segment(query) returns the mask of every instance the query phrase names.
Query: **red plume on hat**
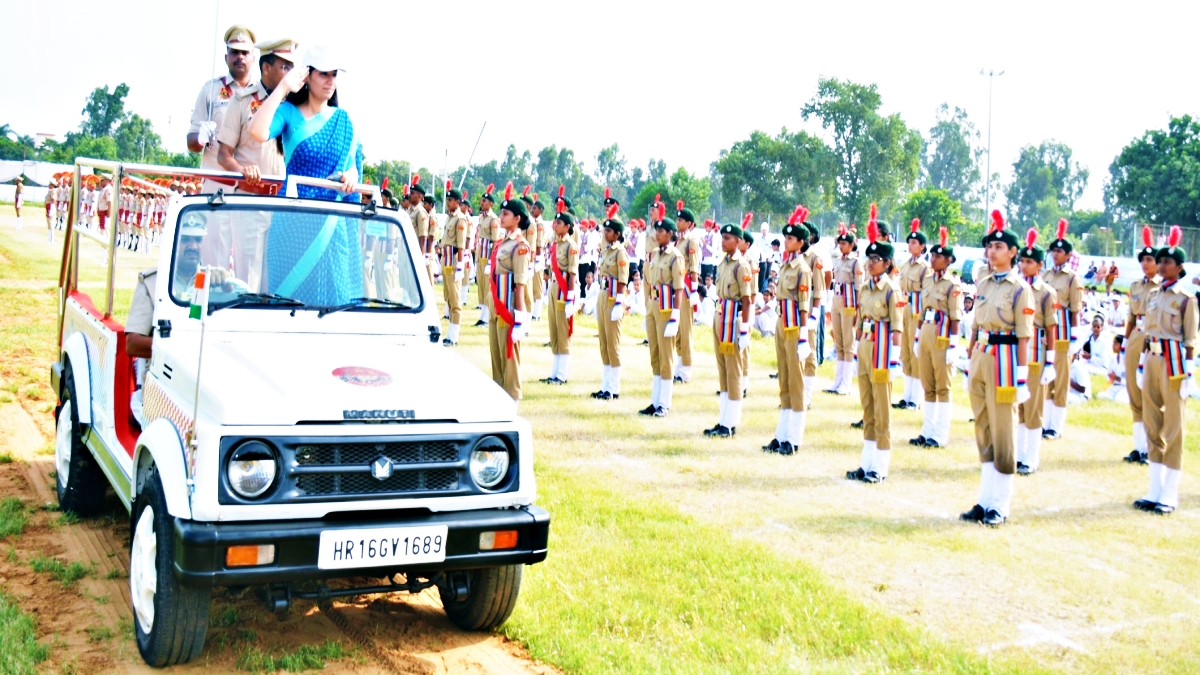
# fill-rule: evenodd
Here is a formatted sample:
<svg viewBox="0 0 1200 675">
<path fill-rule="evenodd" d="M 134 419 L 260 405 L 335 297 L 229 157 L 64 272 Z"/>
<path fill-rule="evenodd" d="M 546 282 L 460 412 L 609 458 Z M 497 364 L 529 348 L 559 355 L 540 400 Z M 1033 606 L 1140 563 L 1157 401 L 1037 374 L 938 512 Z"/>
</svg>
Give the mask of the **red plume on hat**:
<svg viewBox="0 0 1200 675">
<path fill-rule="evenodd" d="M 677 201 L 677 211 L 682 211 L 684 208 L 685 203 L 684 200 L 680 199 L 678 200 Z"/>
<path fill-rule="evenodd" d="M 868 239 L 871 244 L 875 243 L 878 237 L 878 228 L 876 219 L 873 216 L 868 222 L 867 231 Z M 872 206 L 872 214 L 875 210 L 873 204 Z"/>
<path fill-rule="evenodd" d="M 453 187 L 453 181 L 448 179 L 445 184 L 445 189 L 448 191 L 452 189 Z"/>
<path fill-rule="evenodd" d="M 411 185 L 414 186 L 418 185 L 420 181 L 420 175 L 418 174 L 414 174 L 411 180 Z"/>
<path fill-rule="evenodd" d="M 810 212 L 808 208 L 802 205 L 798 205 L 799 215 L 797 222 L 802 223 L 806 223 L 808 216 Z"/>
<path fill-rule="evenodd" d="M 665 204 L 661 203 L 660 202 L 658 210 L 658 216 L 657 220 L 660 221 L 664 220 L 666 215 L 666 208 Z M 682 204 L 682 200 L 678 203 Z"/>
<path fill-rule="evenodd" d="M 1003 216 L 998 209 L 992 211 L 991 217 L 992 221 L 992 227 L 989 233 L 996 232 L 1002 232 L 1005 228 L 1005 222 Z"/>
<path fill-rule="evenodd" d="M 556 214 L 563 214 L 566 210 L 566 204 L 560 197 L 556 203 Z"/>
<path fill-rule="evenodd" d="M 557 195 L 558 199 L 563 199 L 565 194 L 565 185 L 561 185 L 558 187 L 558 191 Z"/>
<path fill-rule="evenodd" d="M 1032 227 L 1028 230 L 1026 239 L 1027 249 L 1032 249 L 1035 245 L 1039 235 L 1037 229 Z"/>
<path fill-rule="evenodd" d="M 532 186 L 527 184 L 524 188 L 522 192 L 522 196 L 524 197 L 528 196 L 532 187 Z"/>
<path fill-rule="evenodd" d="M 489 183 L 486 189 L 484 194 L 487 195 L 491 195 L 493 192 L 495 187 L 494 183 Z"/>
<path fill-rule="evenodd" d="M 465 203 L 467 201 L 469 196 L 469 192 L 468 191 L 464 189 L 462 192 L 462 199 Z"/>
<path fill-rule="evenodd" d="M 407 196 L 409 191 L 409 185 L 404 183 L 402 191 L 403 196 Z"/>
<path fill-rule="evenodd" d="M 608 207 L 606 216 L 606 220 L 610 220 L 614 219 L 619 211 L 619 207 L 616 203 Z"/>
<path fill-rule="evenodd" d="M 658 204 L 661 200 L 661 193 L 656 193 L 655 197 L 653 201 L 653 204 Z"/>
<path fill-rule="evenodd" d="M 381 186 L 381 189 L 387 189 L 389 184 L 389 179 L 386 175 L 383 179 Z"/>
<path fill-rule="evenodd" d="M 801 215 L 804 209 L 804 206 L 797 206 L 789 218 L 787 222 L 789 226 L 793 226 L 800 222 L 801 222 Z"/>
<path fill-rule="evenodd" d="M 751 223 L 753 219 L 753 212 L 747 212 L 743 218 L 741 226 L 744 231 Z"/>
<path fill-rule="evenodd" d="M 1148 225 L 1144 225 L 1141 233 L 1143 242 L 1145 248 L 1153 248 L 1153 233 L 1151 227 Z"/>
<path fill-rule="evenodd" d="M 1168 248 L 1173 249 L 1181 245 L 1183 233 L 1182 228 L 1178 225 L 1172 225 L 1169 232 L 1168 241 Z"/>
<path fill-rule="evenodd" d="M 868 223 L 870 223 L 877 220 L 878 213 L 878 209 L 876 203 L 871 203 L 869 209 L 869 216 Z"/>
<path fill-rule="evenodd" d="M 611 191 L 610 187 L 605 187 L 604 195 L 604 199 L 607 200 L 611 198 Z"/>
<path fill-rule="evenodd" d="M 848 233 L 846 226 L 843 222 L 838 222 L 838 237 L 844 236 Z"/>
<path fill-rule="evenodd" d="M 1059 220 L 1056 231 L 1056 239 L 1060 240 L 1065 239 L 1066 233 L 1067 233 L 1068 223 L 1067 219 L 1063 218 Z"/>
<path fill-rule="evenodd" d="M 505 188 L 504 195 L 504 200 L 507 201 L 511 200 L 513 194 L 514 188 L 512 181 L 508 181 Z"/>
<path fill-rule="evenodd" d="M 939 228 L 939 245 L 942 249 L 946 248 L 948 241 L 948 230 L 944 225 Z"/>
<path fill-rule="evenodd" d="M 919 231 L 920 227 L 920 218 L 913 218 L 911 222 L 910 229 L 911 234 L 915 234 Z"/>
</svg>

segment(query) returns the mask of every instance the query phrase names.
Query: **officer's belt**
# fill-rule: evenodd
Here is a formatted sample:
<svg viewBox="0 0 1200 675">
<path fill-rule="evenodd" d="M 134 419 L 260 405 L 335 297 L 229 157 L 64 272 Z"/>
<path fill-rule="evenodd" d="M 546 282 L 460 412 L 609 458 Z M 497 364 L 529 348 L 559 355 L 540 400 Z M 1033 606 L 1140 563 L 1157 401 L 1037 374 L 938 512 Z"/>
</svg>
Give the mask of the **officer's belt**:
<svg viewBox="0 0 1200 675">
<path fill-rule="evenodd" d="M 1013 332 L 987 332 L 987 344 L 992 345 L 1015 345 L 1019 344 L 1019 339 Z"/>
</svg>

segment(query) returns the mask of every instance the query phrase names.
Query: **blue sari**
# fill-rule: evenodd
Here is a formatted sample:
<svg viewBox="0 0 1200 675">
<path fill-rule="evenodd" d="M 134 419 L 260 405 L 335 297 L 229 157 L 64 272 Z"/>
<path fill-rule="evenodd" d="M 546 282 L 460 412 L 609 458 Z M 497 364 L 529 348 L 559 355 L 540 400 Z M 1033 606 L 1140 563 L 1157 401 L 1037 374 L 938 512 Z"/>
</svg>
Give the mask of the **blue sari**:
<svg viewBox="0 0 1200 675">
<path fill-rule="evenodd" d="M 270 292 L 300 300 L 311 305 L 337 305 L 362 296 L 362 267 L 364 256 L 360 243 L 358 220 L 337 216 L 320 216 L 310 213 L 279 212 L 273 215 L 266 255 Z M 353 168 L 361 175 L 363 158 L 362 147 L 348 114 L 339 108 L 330 108 L 307 121 L 293 104 L 284 101 L 276 112 L 271 124 L 271 138 L 282 136 L 288 176 L 305 176 L 324 179 Z M 335 190 L 299 185 L 296 191 L 301 198 L 340 201 L 346 196 Z"/>
</svg>

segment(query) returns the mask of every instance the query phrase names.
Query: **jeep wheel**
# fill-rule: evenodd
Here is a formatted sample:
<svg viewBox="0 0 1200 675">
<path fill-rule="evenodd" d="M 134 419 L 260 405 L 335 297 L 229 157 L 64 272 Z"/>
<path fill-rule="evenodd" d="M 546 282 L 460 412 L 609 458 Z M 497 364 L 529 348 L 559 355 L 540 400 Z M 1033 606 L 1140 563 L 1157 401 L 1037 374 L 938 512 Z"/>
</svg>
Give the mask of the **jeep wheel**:
<svg viewBox="0 0 1200 675">
<path fill-rule="evenodd" d="M 439 586 L 439 592 L 446 613 L 451 622 L 463 629 L 471 631 L 492 630 L 505 622 L 515 607 L 522 578 L 522 565 L 511 565 L 469 571 L 469 594 L 463 601 L 455 601 L 448 587 Z"/>
<path fill-rule="evenodd" d="M 146 663 L 154 667 L 162 667 L 189 661 L 199 654 L 203 646 L 207 627 L 211 596 L 210 590 L 182 587 L 174 573 L 173 517 L 169 515 L 160 476 L 153 470 L 135 503 L 130 561 L 130 585 L 136 638 L 139 650 Z"/>
<path fill-rule="evenodd" d="M 61 397 L 62 403 L 56 425 L 55 452 L 55 462 L 57 497 L 62 510 L 86 517 L 94 516 L 103 509 L 107 483 L 107 479 L 89 450 L 83 443 L 75 400 L 75 390 L 73 380 L 68 369 Z"/>
</svg>

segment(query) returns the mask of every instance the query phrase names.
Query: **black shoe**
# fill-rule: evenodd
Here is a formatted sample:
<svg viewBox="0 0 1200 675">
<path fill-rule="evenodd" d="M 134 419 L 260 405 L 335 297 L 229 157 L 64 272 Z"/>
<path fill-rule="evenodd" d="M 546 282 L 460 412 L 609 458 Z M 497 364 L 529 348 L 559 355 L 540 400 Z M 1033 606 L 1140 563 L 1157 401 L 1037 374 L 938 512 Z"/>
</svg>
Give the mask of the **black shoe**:
<svg viewBox="0 0 1200 675">
<path fill-rule="evenodd" d="M 444 346 L 446 346 L 451 347 L 456 345 L 457 344 L 453 342 L 447 338 L 448 339 L 443 339 L 442 344 Z"/>
<path fill-rule="evenodd" d="M 779 445 L 777 452 L 782 455 L 787 456 L 793 455 L 796 451 L 795 447 L 789 442 L 785 441 Z"/>
<path fill-rule="evenodd" d="M 1158 504 L 1153 508 L 1152 512 L 1158 515 L 1168 515 L 1174 512 L 1175 507 L 1163 504 Z"/>
<path fill-rule="evenodd" d="M 847 480 L 856 480 L 860 481 L 864 480 L 866 473 L 862 468 L 858 468 L 851 471 L 846 472 L 845 476 Z"/>
<path fill-rule="evenodd" d="M 770 379 L 778 379 L 778 373 L 773 373 L 769 374 L 769 376 Z"/>
<path fill-rule="evenodd" d="M 998 527 L 1006 522 L 1006 518 L 993 509 L 988 509 L 980 522 L 989 527 Z"/>
<path fill-rule="evenodd" d="M 979 504 L 975 504 L 969 511 L 960 514 L 960 520 L 964 521 L 977 523 L 982 522 L 986 514 L 985 510 Z"/>
<path fill-rule="evenodd" d="M 869 484 L 877 484 L 882 482 L 886 480 L 886 476 L 882 476 L 877 473 L 873 471 L 865 473 L 862 481 Z"/>
<path fill-rule="evenodd" d="M 829 389 L 823 390 L 824 393 L 830 394 L 834 394 L 835 395 L 840 393 L 835 389 L 831 388 Z"/>
<path fill-rule="evenodd" d="M 601 391 L 593 392 L 590 396 L 593 398 L 597 399 L 601 398 L 601 395 L 607 393 L 602 390 Z"/>
<path fill-rule="evenodd" d="M 892 409 L 908 409 L 908 402 L 901 399 L 900 401 L 891 405 Z"/>
<path fill-rule="evenodd" d="M 1154 511 L 1158 504 L 1152 501 L 1144 499 L 1140 499 L 1133 502 L 1133 505 L 1136 509 L 1144 511 Z"/>
<path fill-rule="evenodd" d="M 553 378 L 549 378 L 546 383 L 553 385 L 564 385 L 568 382 L 555 377 Z"/>
<path fill-rule="evenodd" d="M 605 391 L 601 391 L 594 397 L 600 400 L 610 400 L 615 397 L 609 392 Z"/>
<path fill-rule="evenodd" d="M 1043 439 L 1056 439 L 1060 437 L 1060 435 L 1058 432 L 1051 429 L 1043 429 L 1042 435 Z"/>
<path fill-rule="evenodd" d="M 1123 457 L 1123 461 L 1127 463 L 1140 463 L 1141 454 L 1137 449 L 1133 450 L 1127 455 Z"/>
<path fill-rule="evenodd" d="M 743 392 L 742 398 L 744 401 L 747 397 L 748 399 L 748 389 L 744 389 Z"/>
<path fill-rule="evenodd" d="M 638 411 L 640 415 L 648 416 L 654 414 L 657 408 L 658 407 L 652 404 L 645 408 Z"/>
<path fill-rule="evenodd" d="M 919 406 L 916 402 L 911 402 L 911 401 L 907 403 L 907 409 L 912 410 L 917 410 Z"/>
<path fill-rule="evenodd" d="M 1019 461 L 1016 466 L 1016 473 L 1020 475 L 1024 475 L 1026 476 L 1031 475 L 1036 472 L 1036 469 L 1031 468 L 1030 466 Z"/>
<path fill-rule="evenodd" d="M 762 446 L 762 450 L 768 452 L 777 452 L 781 445 L 778 440 L 773 438 L 768 445 Z"/>
<path fill-rule="evenodd" d="M 929 448 L 937 448 L 941 447 L 939 443 L 935 440 L 931 438 L 926 438 L 924 443 L 924 447 Z"/>
<path fill-rule="evenodd" d="M 675 375 L 673 378 L 673 383 L 678 384 L 683 384 L 687 382 L 680 376 L 676 375 Z"/>
<path fill-rule="evenodd" d="M 551 347 L 551 344 L 548 342 L 544 344 L 543 347 L 547 348 Z"/>
<path fill-rule="evenodd" d="M 644 339 L 640 344 L 642 346 L 647 346 L 650 344 L 649 343 L 648 339 Z"/>
<path fill-rule="evenodd" d="M 718 429 L 723 427 L 719 423 L 711 428 L 705 429 L 702 434 L 707 437 L 713 436 Z"/>
<path fill-rule="evenodd" d="M 663 418 L 667 416 L 669 411 L 661 406 L 659 406 L 654 409 L 653 415 L 654 417 Z"/>
<path fill-rule="evenodd" d="M 488 322 L 480 320 L 474 324 L 474 327 L 483 327 L 488 326 Z"/>
<path fill-rule="evenodd" d="M 736 432 L 732 429 L 723 425 L 719 425 L 705 433 L 710 437 L 727 438 L 732 436 Z"/>
<path fill-rule="evenodd" d="M 864 427 L 864 423 L 863 419 L 858 421 L 851 424 L 851 427 L 857 429 L 861 429 Z"/>
<path fill-rule="evenodd" d="M 909 443 L 914 446 L 924 446 L 929 439 L 928 439 L 922 435 L 910 440 Z"/>
<path fill-rule="evenodd" d="M 1139 456 L 1137 463 L 1144 466 L 1148 466 L 1148 453 L 1142 451 Z"/>
</svg>

